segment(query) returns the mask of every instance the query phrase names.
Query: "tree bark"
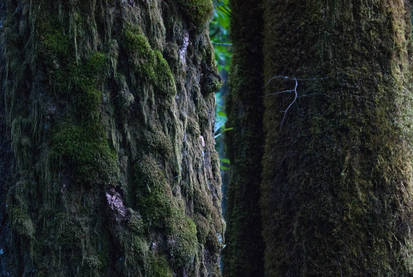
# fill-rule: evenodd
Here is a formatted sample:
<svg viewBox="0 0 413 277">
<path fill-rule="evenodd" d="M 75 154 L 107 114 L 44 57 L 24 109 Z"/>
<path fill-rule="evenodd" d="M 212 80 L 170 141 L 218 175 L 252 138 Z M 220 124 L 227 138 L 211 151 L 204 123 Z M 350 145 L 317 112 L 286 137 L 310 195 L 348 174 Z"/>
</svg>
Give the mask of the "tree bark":
<svg viewBox="0 0 413 277">
<path fill-rule="evenodd" d="M 0 7 L 1 58 L 0 157 L 0 276 L 219 276 L 219 256 L 224 228 L 221 216 L 221 194 L 218 159 L 214 147 L 213 129 L 214 115 L 214 92 L 221 83 L 216 71 L 213 52 L 207 33 L 207 23 L 212 11 L 212 1 L 86 0 L 6 0 Z"/>
<path fill-rule="evenodd" d="M 223 275 L 236 277 L 249 276 L 259 277 L 263 275 L 263 257 L 264 247 L 261 234 L 261 217 L 259 204 L 261 176 L 261 161 L 263 152 L 264 138 L 262 125 L 263 109 L 263 85 L 262 30 L 263 18 L 262 1 L 242 1 L 234 0 L 230 2 L 232 14 L 231 23 L 231 38 L 233 42 L 233 65 L 231 70 L 230 79 L 231 92 L 227 100 L 227 107 L 228 119 L 227 126 L 234 129 L 226 133 L 226 139 L 228 155 L 231 162 L 230 177 L 226 195 L 227 202 L 226 217 L 227 221 L 226 244 L 223 254 Z"/>
<path fill-rule="evenodd" d="M 265 5 L 265 35 L 264 52 L 266 89 L 264 127 L 266 135 L 265 153 L 263 163 L 262 207 L 264 232 L 266 276 L 412 276 L 412 199 L 411 104 L 412 66 L 410 9 L 406 0 L 337 1 L 284 1 L 266 0 Z"/>
</svg>

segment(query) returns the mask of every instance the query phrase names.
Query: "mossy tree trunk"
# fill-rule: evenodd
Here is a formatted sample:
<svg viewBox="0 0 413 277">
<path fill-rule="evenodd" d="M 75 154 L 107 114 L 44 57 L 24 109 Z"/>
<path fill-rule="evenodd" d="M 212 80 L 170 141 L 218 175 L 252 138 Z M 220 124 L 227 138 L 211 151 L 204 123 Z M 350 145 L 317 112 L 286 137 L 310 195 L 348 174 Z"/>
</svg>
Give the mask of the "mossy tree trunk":
<svg viewBox="0 0 413 277">
<path fill-rule="evenodd" d="M 264 248 L 261 233 L 261 217 L 259 205 L 261 174 L 261 160 L 263 152 L 264 138 L 262 125 L 263 109 L 263 86 L 262 32 L 263 18 L 262 1 L 250 0 L 234 0 L 230 2 L 232 12 L 231 33 L 234 46 L 233 61 L 230 77 L 231 90 L 227 102 L 228 121 L 227 126 L 232 127 L 232 131 L 225 133 L 229 158 L 231 162 L 230 178 L 226 191 L 227 206 L 226 211 L 227 228 L 226 235 L 226 247 L 223 253 L 223 275 L 236 277 L 263 276 L 263 256 Z"/>
<path fill-rule="evenodd" d="M 0 2 L 0 58 L 1 64 L 0 131 L 0 201 L 0 276 L 219 276 L 219 253 L 222 246 L 223 226 L 220 204 L 221 200 L 218 158 L 214 149 L 213 127 L 214 117 L 214 92 L 220 84 L 216 71 L 213 52 L 207 33 L 207 22 L 212 11 L 212 1 L 86 0 L 8 0 Z"/>
<path fill-rule="evenodd" d="M 266 136 L 265 154 L 263 160 L 262 210 L 264 231 L 266 276 L 412 276 L 413 241 L 411 237 L 412 217 L 412 171 L 411 134 L 412 66 L 410 8 L 405 0 L 337 1 L 285 1 L 265 0 L 265 40 L 264 45 L 265 81 L 271 81 L 266 89 L 264 125 Z"/>
</svg>

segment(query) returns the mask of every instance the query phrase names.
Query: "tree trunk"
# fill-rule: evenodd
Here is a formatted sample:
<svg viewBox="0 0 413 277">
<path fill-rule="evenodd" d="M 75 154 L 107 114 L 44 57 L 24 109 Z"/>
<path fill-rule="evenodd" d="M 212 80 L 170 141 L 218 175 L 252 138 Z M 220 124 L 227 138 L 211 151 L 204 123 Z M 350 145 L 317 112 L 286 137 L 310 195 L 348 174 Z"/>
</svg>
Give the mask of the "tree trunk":
<svg viewBox="0 0 413 277">
<path fill-rule="evenodd" d="M 0 276 L 219 276 L 218 259 L 222 243 L 223 224 L 220 205 L 221 195 L 218 158 L 214 149 L 213 127 L 214 117 L 214 92 L 220 84 L 216 71 L 214 57 L 207 33 L 207 22 L 212 10 L 212 1 L 84 0 L 8 0 L 0 6 L 1 57 L 0 160 L 0 261 Z"/>
<path fill-rule="evenodd" d="M 413 270 L 411 229 L 412 221 L 411 89 L 412 73 L 409 8 L 405 0 L 336 1 L 284 1 L 266 0 L 265 5 L 265 80 L 269 83 L 266 90 L 264 123 L 266 142 L 263 164 L 262 208 L 264 228 L 266 276 L 411 276 Z"/>
<path fill-rule="evenodd" d="M 262 124 L 263 108 L 263 87 L 262 83 L 263 73 L 262 44 L 262 1 L 244 0 L 234 0 L 230 2 L 232 14 L 231 33 L 234 46 L 233 51 L 233 64 L 230 77 L 231 92 L 227 100 L 228 121 L 227 126 L 234 128 L 225 135 L 228 148 L 228 154 L 231 162 L 230 177 L 226 195 L 227 201 L 226 218 L 228 223 L 226 234 L 226 247 L 223 253 L 223 274 L 227 277 L 247 277 L 251 276 L 258 277 L 263 276 L 263 256 L 264 248 L 261 233 L 261 217 L 259 205 L 261 174 L 261 163 L 264 141 Z"/>
</svg>

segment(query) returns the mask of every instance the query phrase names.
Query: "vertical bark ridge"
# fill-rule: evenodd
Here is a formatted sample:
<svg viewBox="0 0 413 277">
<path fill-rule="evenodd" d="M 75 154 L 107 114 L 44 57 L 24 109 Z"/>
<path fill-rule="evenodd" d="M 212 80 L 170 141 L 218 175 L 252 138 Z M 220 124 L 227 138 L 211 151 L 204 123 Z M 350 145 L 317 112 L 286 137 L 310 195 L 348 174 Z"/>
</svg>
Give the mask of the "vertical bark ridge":
<svg viewBox="0 0 413 277">
<path fill-rule="evenodd" d="M 226 196 L 228 200 L 226 214 L 227 221 L 226 246 L 223 256 L 223 276 L 263 276 L 263 252 L 264 248 L 261 233 L 261 215 L 259 203 L 261 176 L 261 163 L 264 141 L 262 125 L 263 109 L 263 84 L 262 29 L 263 13 L 261 1 L 235 1 L 230 1 L 232 14 L 231 35 L 234 46 L 233 51 L 233 59 L 230 80 L 231 91 L 227 101 L 228 122 L 227 126 L 233 128 L 226 136 L 226 142 L 231 163 L 230 177 Z"/>
</svg>

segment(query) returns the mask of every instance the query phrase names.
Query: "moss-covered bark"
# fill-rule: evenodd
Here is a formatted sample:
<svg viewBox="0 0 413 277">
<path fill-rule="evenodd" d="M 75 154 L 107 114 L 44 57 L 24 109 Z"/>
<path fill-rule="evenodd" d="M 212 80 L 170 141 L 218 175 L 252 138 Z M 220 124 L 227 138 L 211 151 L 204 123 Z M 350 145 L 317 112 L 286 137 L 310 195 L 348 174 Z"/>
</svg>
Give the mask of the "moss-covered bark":
<svg viewBox="0 0 413 277">
<path fill-rule="evenodd" d="M 206 24 L 212 8 L 210 0 L 198 5 L 192 1 L 169 2 L 165 1 L 84 0 L 40 1 L 8 0 L 0 6 L 2 40 L 0 48 L 5 55 L 1 58 L 1 96 L 0 121 L 1 138 L 0 143 L 1 202 L 0 276 L 219 276 L 218 261 L 224 226 L 221 218 L 219 166 L 213 140 L 214 92 L 219 84 Z"/>
<path fill-rule="evenodd" d="M 412 219 L 411 115 L 412 85 L 409 8 L 406 1 L 398 0 L 341 1 L 284 1 L 266 0 L 265 5 L 265 81 L 273 79 L 267 89 L 265 119 L 266 143 L 264 160 L 262 201 L 264 228 L 266 276 L 412 276 L 412 258 L 413 253 L 411 233 Z M 298 99 L 294 102 L 295 92 L 275 93 L 284 90 L 294 90 L 297 84 Z"/>
<path fill-rule="evenodd" d="M 226 134 L 226 141 L 228 148 L 228 153 L 231 163 L 230 180 L 227 189 L 227 205 L 226 216 L 227 222 L 226 247 L 223 253 L 223 275 L 236 277 L 247 276 L 263 276 L 263 256 L 264 248 L 261 233 L 261 217 L 259 204 L 261 175 L 261 162 L 263 151 L 264 140 L 262 124 L 263 110 L 263 80 L 262 37 L 262 1 L 242 1 L 232 0 L 231 5 L 232 14 L 231 33 L 234 46 L 233 64 L 230 77 L 231 91 L 227 101 L 227 109 L 229 116 L 228 126 L 234 129 Z"/>
</svg>

